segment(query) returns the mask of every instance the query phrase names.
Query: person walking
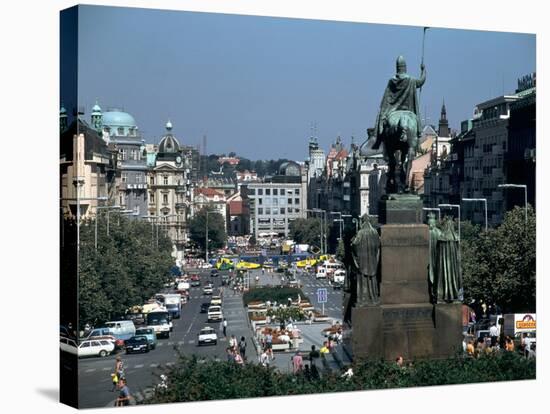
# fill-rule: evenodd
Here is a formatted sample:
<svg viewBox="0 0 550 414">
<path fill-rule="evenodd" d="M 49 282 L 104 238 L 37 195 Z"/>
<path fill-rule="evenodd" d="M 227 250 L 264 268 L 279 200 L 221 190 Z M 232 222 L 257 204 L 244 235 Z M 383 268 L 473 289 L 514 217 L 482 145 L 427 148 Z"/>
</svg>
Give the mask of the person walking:
<svg viewBox="0 0 550 414">
<path fill-rule="evenodd" d="M 247 344 L 244 336 L 243 335 L 240 339 L 238 346 L 239 352 L 245 361 L 246 359 L 246 348 Z"/>
<path fill-rule="evenodd" d="M 125 379 L 120 379 L 119 382 L 119 395 L 116 400 L 114 405 L 118 407 L 122 406 L 126 406 L 130 405 L 130 391 L 128 387 Z"/>
<path fill-rule="evenodd" d="M 121 379 L 125 379 L 124 370 L 124 364 L 122 360 L 120 355 L 117 355 L 115 361 L 115 372 L 118 378 L 119 383 Z"/>
<path fill-rule="evenodd" d="M 293 369 L 293 373 L 296 374 L 302 371 L 303 364 L 303 360 L 302 356 L 299 351 L 296 351 L 296 352 L 292 359 Z"/>
<path fill-rule="evenodd" d="M 491 339 L 491 347 L 495 347 L 497 343 L 498 335 L 498 329 L 496 325 L 496 323 L 492 323 L 492 324 L 489 330 L 489 334 Z"/>
<path fill-rule="evenodd" d="M 266 349 L 264 349 L 264 350 L 260 356 L 259 359 L 260 364 L 264 367 L 269 367 L 269 358 L 267 354 Z"/>
<path fill-rule="evenodd" d="M 227 331 L 226 333 L 227 327 L 227 321 L 224 317 L 223 320 L 222 325 L 223 329 L 223 333 L 224 337 L 227 337 Z"/>
<path fill-rule="evenodd" d="M 112 383 L 113 385 L 111 391 L 112 392 L 113 392 L 117 389 L 118 383 L 118 376 L 116 372 L 115 372 L 111 374 Z"/>
</svg>

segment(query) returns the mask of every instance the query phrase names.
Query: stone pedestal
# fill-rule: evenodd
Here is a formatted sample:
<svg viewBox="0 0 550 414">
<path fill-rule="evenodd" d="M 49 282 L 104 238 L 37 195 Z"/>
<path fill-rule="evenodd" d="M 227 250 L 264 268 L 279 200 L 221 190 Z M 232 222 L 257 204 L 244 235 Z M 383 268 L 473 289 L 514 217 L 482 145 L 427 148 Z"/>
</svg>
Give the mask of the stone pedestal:
<svg viewBox="0 0 550 414">
<path fill-rule="evenodd" d="M 429 242 L 429 227 L 420 223 L 422 208 L 419 197 L 406 195 L 397 200 L 384 200 L 379 203 L 385 207 L 380 212 L 382 225 L 380 229 L 381 251 L 381 269 L 380 304 L 376 306 L 356 307 L 352 309 L 352 349 L 354 358 L 391 361 L 400 355 L 406 360 L 422 358 L 445 358 L 454 355 L 462 340 L 462 307 L 460 303 L 431 305 L 428 286 Z"/>
</svg>

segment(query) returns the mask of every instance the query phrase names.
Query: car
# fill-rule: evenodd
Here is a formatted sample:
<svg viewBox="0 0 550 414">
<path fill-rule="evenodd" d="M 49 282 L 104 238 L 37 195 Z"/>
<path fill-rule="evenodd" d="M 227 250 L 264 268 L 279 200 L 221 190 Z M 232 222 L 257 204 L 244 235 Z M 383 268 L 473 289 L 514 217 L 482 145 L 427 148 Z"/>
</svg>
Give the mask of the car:
<svg viewBox="0 0 550 414">
<path fill-rule="evenodd" d="M 223 274 L 221 278 L 222 287 L 224 285 L 228 285 L 229 279 L 229 275 L 225 274 Z"/>
<path fill-rule="evenodd" d="M 216 345 L 217 343 L 217 335 L 215 330 L 211 327 L 206 327 L 202 328 L 198 335 L 198 346 L 200 346 L 204 344 L 211 344 Z"/>
<path fill-rule="evenodd" d="M 110 341 L 102 339 L 97 340 L 86 340 L 82 341 L 78 347 L 77 353 L 78 357 L 95 356 L 105 357 L 115 350 L 115 345 Z"/>
<path fill-rule="evenodd" d="M 136 336 L 145 336 L 147 339 L 149 344 L 149 348 L 151 349 L 155 349 L 157 344 L 157 339 L 156 334 L 153 328 L 143 327 L 145 328 L 140 328 L 136 330 Z"/>
<path fill-rule="evenodd" d="M 211 285 L 206 285 L 203 289 L 203 293 L 207 295 L 212 295 L 213 291 L 213 289 Z"/>
<path fill-rule="evenodd" d="M 60 339 L 60 347 L 61 351 L 67 352 L 77 356 L 78 353 L 78 348 L 75 341 L 72 339 L 65 337 L 61 336 Z"/>
<path fill-rule="evenodd" d="M 125 341 L 125 349 L 127 354 L 134 352 L 149 352 L 150 348 L 147 336 L 141 335 L 138 336 L 136 335 Z"/>
<path fill-rule="evenodd" d="M 81 339 L 90 340 L 94 340 L 103 339 L 111 341 L 115 343 L 117 338 L 113 335 L 109 328 L 95 328 L 85 337 Z"/>
<path fill-rule="evenodd" d="M 216 305 L 211 305 L 208 310 L 207 315 L 207 322 L 212 322 L 221 321 L 223 318 L 221 307 L 222 306 Z"/>
<path fill-rule="evenodd" d="M 207 313 L 208 309 L 210 305 L 210 303 L 205 303 L 207 302 L 203 303 L 202 302 L 200 309 L 200 313 Z"/>
<path fill-rule="evenodd" d="M 222 304 L 222 300 L 221 296 L 217 295 L 211 297 L 210 305 L 217 305 L 221 306 Z"/>
<path fill-rule="evenodd" d="M 216 269 L 212 269 L 210 273 L 211 278 L 212 277 L 216 277 L 219 276 L 219 271 Z"/>
<path fill-rule="evenodd" d="M 190 286 L 192 287 L 196 287 L 201 285 L 201 281 L 199 276 L 198 275 L 194 275 L 191 277 Z"/>
<path fill-rule="evenodd" d="M 135 312 L 133 313 L 128 313 L 125 315 L 125 319 L 133 321 L 135 326 L 144 325 L 145 323 L 145 316 L 143 313 Z"/>
</svg>

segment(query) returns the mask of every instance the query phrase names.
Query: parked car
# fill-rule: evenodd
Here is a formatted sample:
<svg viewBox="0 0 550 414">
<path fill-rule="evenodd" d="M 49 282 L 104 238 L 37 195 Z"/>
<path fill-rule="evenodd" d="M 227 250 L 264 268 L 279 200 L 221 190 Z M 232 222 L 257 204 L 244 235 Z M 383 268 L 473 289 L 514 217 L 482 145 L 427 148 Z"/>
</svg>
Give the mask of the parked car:
<svg viewBox="0 0 550 414">
<path fill-rule="evenodd" d="M 223 318 L 221 307 L 222 306 L 216 305 L 211 305 L 208 310 L 207 315 L 207 320 L 208 322 L 212 322 L 221 321 Z"/>
<path fill-rule="evenodd" d="M 110 341 L 101 339 L 99 340 L 86 340 L 82 341 L 78 347 L 77 354 L 78 352 L 78 357 L 95 356 L 105 357 L 111 353 L 115 349 L 115 345 Z"/>
<path fill-rule="evenodd" d="M 210 305 L 210 303 L 205 303 L 207 302 L 203 303 L 202 302 L 200 309 L 200 313 L 207 313 L 208 309 Z"/>
<path fill-rule="evenodd" d="M 149 352 L 150 349 L 148 340 L 146 336 L 140 335 L 142 336 L 135 336 L 125 341 L 125 349 L 127 354 L 134 352 Z"/>
<path fill-rule="evenodd" d="M 213 291 L 213 289 L 211 285 L 206 285 L 203 289 L 203 293 L 207 295 L 212 295 Z"/>
<path fill-rule="evenodd" d="M 140 328 L 136 330 L 136 336 L 145 336 L 147 339 L 149 344 L 149 348 L 151 349 L 155 349 L 157 344 L 157 339 L 156 334 L 153 328 L 147 328 L 149 327 L 145 328 Z"/>
<path fill-rule="evenodd" d="M 198 335 L 198 346 L 200 346 L 204 344 L 212 344 L 216 345 L 217 343 L 217 335 L 215 330 L 211 327 L 206 327 L 202 328 Z"/>
</svg>

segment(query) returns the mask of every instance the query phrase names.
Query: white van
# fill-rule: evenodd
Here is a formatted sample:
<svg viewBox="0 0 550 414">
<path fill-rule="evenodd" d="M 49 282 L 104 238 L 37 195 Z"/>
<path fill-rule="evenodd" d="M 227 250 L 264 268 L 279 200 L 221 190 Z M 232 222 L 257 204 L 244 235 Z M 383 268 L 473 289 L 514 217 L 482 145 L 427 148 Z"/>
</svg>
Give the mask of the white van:
<svg viewBox="0 0 550 414">
<path fill-rule="evenodd" d="M 104 326 L 108 328 L 112 334 L 118 339 L 126 340 L 130 338 L 135 335 L 135 331 L 136 329 L 133 321 L 129 320 L 123 320 L 119 321 L 114 321 L 106 322 Z"/>
<path fill-rule="evenodd" d="M 327 271 L 325 267 L 323 266 L 319 266 L 315 275 L 316 279 L 326 279 L 327 277 Z"/>
</svg>

